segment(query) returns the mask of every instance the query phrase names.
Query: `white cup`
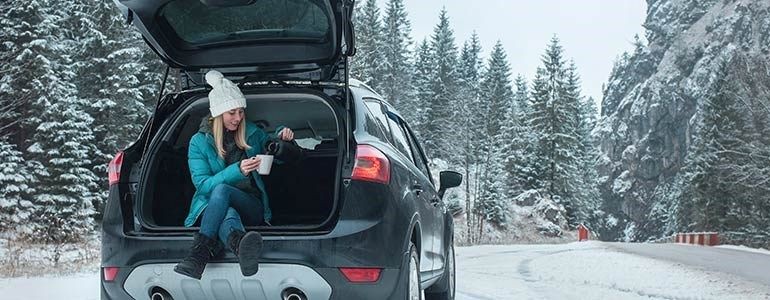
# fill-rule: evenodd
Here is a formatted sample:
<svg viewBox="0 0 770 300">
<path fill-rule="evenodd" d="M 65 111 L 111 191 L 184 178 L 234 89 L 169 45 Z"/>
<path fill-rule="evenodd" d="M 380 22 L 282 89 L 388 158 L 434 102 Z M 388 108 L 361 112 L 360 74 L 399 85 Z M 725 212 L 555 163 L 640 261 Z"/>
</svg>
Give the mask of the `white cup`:
<svg viewBox="0 0 770 300">
<path fill-rule="evenodd" d="M 260 165 L 257 170 L 259 174 L 264 175 L 268 175 L 270 172 L 273 160 L 273 156 L 271 155 L 257 155 L 255 156 L 261 159 Z"/>
</svg>

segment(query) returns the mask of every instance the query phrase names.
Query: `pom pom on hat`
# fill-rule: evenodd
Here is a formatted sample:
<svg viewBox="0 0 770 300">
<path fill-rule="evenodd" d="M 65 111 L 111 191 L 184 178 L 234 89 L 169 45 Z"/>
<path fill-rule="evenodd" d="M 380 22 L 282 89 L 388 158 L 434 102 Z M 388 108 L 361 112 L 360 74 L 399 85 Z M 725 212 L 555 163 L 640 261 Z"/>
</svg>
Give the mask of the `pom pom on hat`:
<svg viewBox="0 0 770 300">
<path fill-rule="evenodd" d="M 207 83 L 213 87 L 209 94 L 210 111 L 212 117 L 216 117 L 229 110 L 246 107 L 245 97 L 237 86 L 225 77 L 219 72 L 215 70 L 210 70 L 205 76 Z"/>
<path fill-rule="evenodd" d="M 205 76 L 206 82 L 213 87 L 221 86 L 222 84 L 222 79 L 224 79 L 224 77 L 220 72 L 215 70 L 210 70 L 212 71 L 207 72 Z"/>
</svg>

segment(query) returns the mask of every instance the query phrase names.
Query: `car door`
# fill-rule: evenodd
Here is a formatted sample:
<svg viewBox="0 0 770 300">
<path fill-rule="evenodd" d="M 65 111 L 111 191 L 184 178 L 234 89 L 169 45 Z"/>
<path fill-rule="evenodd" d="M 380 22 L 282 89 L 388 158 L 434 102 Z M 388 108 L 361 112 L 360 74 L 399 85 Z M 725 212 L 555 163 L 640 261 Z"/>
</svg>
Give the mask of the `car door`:
<svg viewBox="0 0 770 300">
<path fill-rule="evenodd" d="M 440 219 L 437 219 L 437 204 L 438 196 L 434 188 L 428 172 L 423 172 L 415 161 L 414 153 L 401 118 L 395 112 L 388 110 L 387 115 L 394 142 L 397 148 L 405 154 L 409 159 L 410 178 L 411 182 L 409 188 L 417 200 L 416 206 L 418 207 L 420 215 L 420 222 L 422 236 L 424 241 L 421 258 L 421 271 L 430 271 L 435 269 L 437 265 L 441 265 L 436 261 L 441 259 L 435 251 L 436 247 L 434 244 L 440 237 Z"/>
<path fill-rule="evenodd" d="M 409 143 L 413 156 L 415 164 L 423 176 L 420 176 L 424 186 L 423 195 L 432 206 L 429 207 L 435 223 L 430 227 L 434 228 L 433 241 L 433 254 L 435 257 L 433 264 L 433 270 L 443 269 L 445 241 L 446 235 L 444 234 L 446 225 L 444 221 L 444 217 L 447 207 L 438 194 L 436 185 L 431 175 L 429 165 L 427 159 L 415 137 L 406 122 L 401 122 L 402 128 Z"/>
</svg>

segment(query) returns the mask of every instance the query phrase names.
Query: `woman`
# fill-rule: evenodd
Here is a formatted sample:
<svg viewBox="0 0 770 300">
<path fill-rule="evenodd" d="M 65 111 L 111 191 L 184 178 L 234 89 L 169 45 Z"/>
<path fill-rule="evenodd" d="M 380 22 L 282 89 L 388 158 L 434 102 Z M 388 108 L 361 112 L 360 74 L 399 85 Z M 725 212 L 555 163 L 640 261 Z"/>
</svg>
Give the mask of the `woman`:
<svg viewBox="0 0 770 300">
<path fill-rule="evenodd" d="M 265 153 L 264 146 L 269 138 L 267 134 L 254 124 L 245 120 L 244 111 L 246 104 L 245 97 L 236 85 L 227 79 L 219 72 L 212 70 L 206 74 L 206 82 L 213 87 L 209 95 L 211 118 L 204 118 L 199 131 L 190 140 L 188 159 L 192 180 L 196 190 L 184 225 L 189 227 L 200 223 L 200 230 L 195 236 L 190 254 L 173 269 L 179 273 L 193 278 L 200 279 L 206 264 L 223 249 L 220 241 L 238 257 L 243 276 L 253 276 L 258 270 L 258 259 L 262 246 L 262 236 L 256 232 L 245 232 L 243 224 L 258 225 L 271 219 L 267 194 L 259 174 L 255 173 L 262 161 L 254 155 Z M 278 127 L 276 136 L 285 141 L 292 141 L 294 134 L 291 129 Z"/>
</svg>

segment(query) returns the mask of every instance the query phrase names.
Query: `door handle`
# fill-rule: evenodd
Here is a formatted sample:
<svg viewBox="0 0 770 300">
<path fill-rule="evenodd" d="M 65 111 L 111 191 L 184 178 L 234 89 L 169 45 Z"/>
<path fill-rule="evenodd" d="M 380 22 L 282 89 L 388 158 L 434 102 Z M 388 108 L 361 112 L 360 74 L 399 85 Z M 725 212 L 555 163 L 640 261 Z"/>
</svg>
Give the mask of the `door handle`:
<svg viewBox="0 0 770 300">
<path fill-rule="evenodd" d="M 418 184 L 414 184 L 412 187 L 412 191 L 418 196 L 424 191 L 422 185 Z"/>
</svg>

